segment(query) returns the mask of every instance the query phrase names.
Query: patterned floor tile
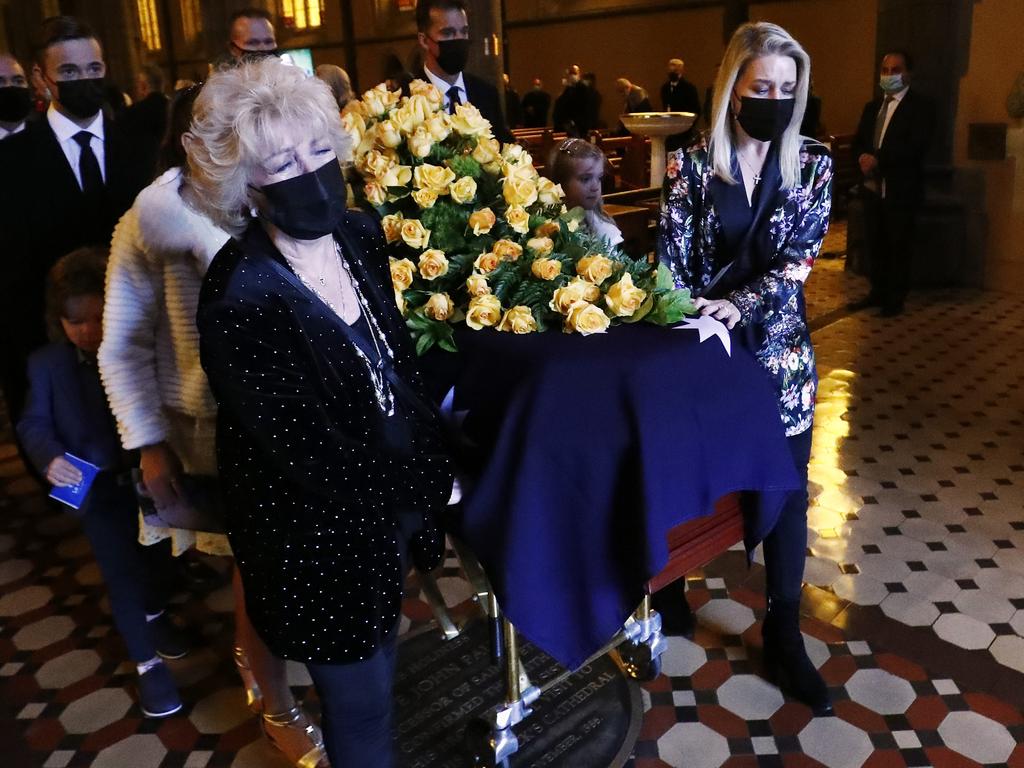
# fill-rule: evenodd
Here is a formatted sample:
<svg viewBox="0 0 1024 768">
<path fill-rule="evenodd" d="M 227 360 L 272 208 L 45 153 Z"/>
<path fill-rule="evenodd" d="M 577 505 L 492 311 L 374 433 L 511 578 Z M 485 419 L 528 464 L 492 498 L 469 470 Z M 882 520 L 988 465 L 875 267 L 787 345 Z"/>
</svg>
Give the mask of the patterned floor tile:
<svg viewBox="0 0 1024 768">
<path fill-rule="evenodd" d="M 915 297 L 905 315 L 893 321 L 844 311 L 846 301 L 863 290 L 863 279 L 845 271 L 843 259 L 820 259 L 808 286 L 808 309 L 818 353 L 821 384 L 811 469 L 811 510 L 803 629 L 808 652 L 830 686 L 837 716 L 818 719 L 761 677 L 760 624 L 764 614 L 763 569 L 747 570 L 742 552 L 730 552 L 687 580 L 700 625 L 694 642 L 670 637 L 661 676 L 644 687 L 645 720 L 630 768 L 677 766 L 846 766 L 1024 764 L 1024 583 L 1024 453 L 1020 439 L 1024 408 L 1024 375 L 1005 361 L 1024 359 L 1024 326 L 1013 299 L 967 292 L 941 292 Z M 172 768 L 285 768 L 285 762 L 260 736 L 228 658 L 231 640 L 231 589 L 181 596 L 179 609 L 202 636 L 204 646 L 171 666 L 187 704 L 182 714 L 157 723 L 143 719 L 134 702 L 133 673 L 111 623 L 88 546 L 73 517 L 50 511 L 14 456 L 9 430 L 0 442 L 0 478 L 5 496 L 0 529 L 0 701 L 39 766 L 97 765 Z M 471 592 L 451 562 L 438 581 L 455 614 L 474 610 Z M 432 617 L 414 585 L 403 604 L 402 629 L 415 632 Z M 999 348 L 978 347 L 969 327 L 982 319 L 1001 334 Z M 290 665 L 289 682 L 304 694 L 311 683 L 302 665 Z M 840 253 L 845 232 L 829 246 Z"/>
</svg>

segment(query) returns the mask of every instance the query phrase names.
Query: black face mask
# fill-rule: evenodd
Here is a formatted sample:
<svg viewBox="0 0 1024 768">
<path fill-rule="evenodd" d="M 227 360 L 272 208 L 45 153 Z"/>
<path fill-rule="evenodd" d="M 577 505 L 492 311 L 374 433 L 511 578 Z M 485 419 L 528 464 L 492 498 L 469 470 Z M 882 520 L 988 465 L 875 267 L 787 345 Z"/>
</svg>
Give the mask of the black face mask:
<svg viewBox="0 0 1024 768">
<path fill-rule="evenodd" d="M 434 41 L 438 47 L 437 63 L 445 73 L 453 76 L 463 71 L 468 61 L 470 41 L 466 39 L 453 39 L 447 40 Z"/>
<path fill-rule="evenodd" d="M 347 191 L 339 163 L 334 158 L 320 168 L 296 177 L 264 186 L 261 190 L 267 200 L 264 214 L 269 221 L 286 234 L 296 239 L 305 240 L 317 239 L 335 231 L 340 224 L 346 208 Z"/>
<path fill-rule="evenodd" d="M 771 141 L 780 138 L 790 124 L 793 114 L 795 102 L 794 98 L 780 99 L 742 97 L 740 111 L 736 118 L 745 132 L 752 138 L 759 141 Z"/>
<path fill-rule="evenodd" d="M 98 113 L 105 100 L 105 88 L 106 80 L 102 77 L 57 82 L 59 104 L 72 116 L 79 119 L 86 119 L 92 117 Z"/>
<path fill-rule="evenodd" d="M 280 49 L 276 48 L 267 50 L 251 50 L 242 48 L 233 43 L 231 45 L 238 54 L 239 60 L 243 62 L 255 62 L 270 57 L 280 57 Z"/>
<path fill-rule="evenodd" d="M 30 92 L 28 88 L 13 86 L 0 87 L 0 121 L 9 122 L 20 122 L 25 119 L 31 110 L 32 102 Z"/>
</svg>

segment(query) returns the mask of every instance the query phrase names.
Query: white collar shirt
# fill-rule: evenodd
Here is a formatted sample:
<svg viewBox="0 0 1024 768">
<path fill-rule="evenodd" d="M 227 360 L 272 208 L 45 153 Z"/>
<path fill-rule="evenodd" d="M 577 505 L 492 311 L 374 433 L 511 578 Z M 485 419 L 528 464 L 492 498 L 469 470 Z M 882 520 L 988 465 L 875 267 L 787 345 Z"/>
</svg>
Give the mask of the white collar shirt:
<svg viewBox="0 0 1024 768">
<path fill-rule="evenodd" d="M 51 104 L 46 115 L 48 121 L 80 187 L 82 183 L 79 166 L 81 148 L 74 138 L 80 131 L 84 130 L 91 134 L 90 146 L 97 160 L 102 177 L 106 182 L 105 145 L 105 138 L 103 114 L 102 109 L 84 129 L 62 114 Z"/>
<path fill-rule="evenodd" d="M 10 130 L 0 127 L 0 141 L 21 132 L 25 129 L 25 121 L 23 121 Z"/>
<path fill-rule="evenodd" d="M 424 72 L 429 82 L 435 86 L 441 93 L 443 97 L 443 107 L 446 112 L 450 112 L 448 91 L 453 87 L 459 88 L 459 102 L 464 104 L 468 102 L 467 93 L 462 72 L 459 73 L 455 82 L 450 84 L 436 75 L 426 66 L 424 66 Z"/>
<path fill-rule="evenodd" d="M 903 99 L 909 90 L 909 86 L 907 86 L 895 94 L 891 94 L 891 100 L 888 104 L 888 109 L 884 119 L 883 125 L 879 140 L 880 148 L 884 142 L 885 136 L 893 115 Z M 883 99 L 883 109 L 886 103 Z"/>
</svg>

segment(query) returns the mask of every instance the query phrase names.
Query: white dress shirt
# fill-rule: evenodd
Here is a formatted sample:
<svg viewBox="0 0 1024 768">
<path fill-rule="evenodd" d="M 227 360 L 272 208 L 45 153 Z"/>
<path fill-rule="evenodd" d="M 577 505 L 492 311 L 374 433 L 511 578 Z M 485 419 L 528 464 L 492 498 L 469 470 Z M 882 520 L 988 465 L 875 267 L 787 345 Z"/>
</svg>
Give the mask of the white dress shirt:
<svg viewBox="0 0 1024 768">
<path fill-rule="evenodd" d="M 83 130 L 88 131 L 92 135 L 90 146 L 97 160 L 103 180 L 106 181 L 104 124 L 102 111 L 98 112 L 94 119 L 84 129 L 62 114 L 51 104 L 47 112 L 47 119 L 66 157 L 80 187 L 82 183 L 79 167 L 81 148 L 73 137 Z"/>
<path fill-rule="evenodd" d="M 459 89 L 459 99 L 462 104 L 468 103 L 467 93 L 462 72 L 459 73 L 455 83 L 449 83 L 437 76 L 426 66 L 424 66 L 424 72 L 429 81 L 440 90 L 443 97 L 443 107 L 446 112 L 450 112 L 448 92 L 453 86 Z"/>
<path fill-rule="evenodd" d="M 0 141 L 1 141 L 15 134 L 22 132 L 25 128 L 25 122 L 23 121 L 10 130 L 0 127 Z"/>
<path fill-rule="evenodd" d="M 883 145 L 885 136 L 893 115 L 908 91 L 910 86 L 906 86 L 901 90 L 894 94 L 890 94 L 891 100 L 888 104 L 883 100 L 883 108 L 888 107 L 884 120 L 882 129 L 879 140 L 879 148 Z"/>
</svg>

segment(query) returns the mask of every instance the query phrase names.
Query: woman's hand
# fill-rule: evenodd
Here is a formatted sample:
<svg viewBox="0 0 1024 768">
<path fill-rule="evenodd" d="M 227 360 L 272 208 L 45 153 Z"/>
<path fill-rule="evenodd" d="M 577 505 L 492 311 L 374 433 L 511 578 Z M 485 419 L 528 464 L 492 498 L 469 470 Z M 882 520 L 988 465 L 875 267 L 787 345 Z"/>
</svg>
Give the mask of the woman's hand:
<svg viewBox="0 0 1024 768">
<path fill-rule="evenodd" d="M 728 329 L 733 329 L 740 319 L 740 313 L 738 308 L 731 302 L 727 300 L 710 300 L 703 298 L 697 298 L 694 302 L 695 308 L 699 309 L 703 316 L 710 316 L 725 323 Z"/>
<path fill-rule="evenodd" d="M 141 448 L 140 466 L 142 473 L 142 480 L 147 492 L 152 498 L 157 509 L 171 507 L 179 502 L 180 498 L 178 481 L 182 473 L 181 462 L 175 453 L 163 442 Z"/>
<path fill-rule="evenodd" d="M 45 474 L 47 481 L 56 487 L 70 487 L 78 485 L 83 479 L 81 471 L 74 465 L 62 456 L 58 456 L 52 460 L 46 469 Z"/>
</svg>

